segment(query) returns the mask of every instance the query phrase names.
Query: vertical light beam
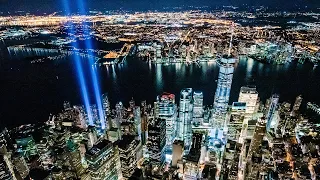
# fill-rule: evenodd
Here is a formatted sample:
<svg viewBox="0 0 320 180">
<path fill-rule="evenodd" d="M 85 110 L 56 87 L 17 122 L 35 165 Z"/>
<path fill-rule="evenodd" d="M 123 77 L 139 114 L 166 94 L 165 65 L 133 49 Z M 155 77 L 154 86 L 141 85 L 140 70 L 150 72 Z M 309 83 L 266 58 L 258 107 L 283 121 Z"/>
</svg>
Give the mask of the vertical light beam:
<svg viewBox="0 0 320 180">
<path fill-rule="evenodd" d="M 91 76 L 93 84 L 95 98 L 98 110 L 98 115 L 100 122 L 101 129 L 103 129 L 103 131 L 106 127 L 105 120 L 106 118 L 104 113 L 103 108 L 101 97 L 100 87 L 99 84 L 96 70 L 94 66 L 94 57 L 92 52 L 93 48 L 91 40 L 89 39 L 90 40 L 85 40 L 85 45 L 88 52 L 88 54 L 90 57 L 88 58 L 89 60 Z M 85 15 L 86 13 L 86 9 L 83 0 L 78 0 L 78 7 L 80 11 L 81 14 Z M 86 22 L 84 22 L 83 27 L 83 33 L 90 36 L 90 30 Z"/>
<path fill-rule="evenodd" d="M 75 54 L 74 55 L 74 59 L 76 67 L 78 82 L 79 80 L 80 89 L 82 97 L 83 102 L 85 107 L 86 113 L 87 111 L 88 121 L 89 125 L 94 125 L 92 114 L 90 106 L 90 100 L 89 102 L 88 92 L 85 79 L 84 76 L 83 69 L 81 64 L 81 60 L 79 56 Z M 62 2 L 65 12 L 66 10 L 66 15 L 71 14 L 70 7 L 68 0 L 62 0 Z M 73 34 L 75 34 L 75 30 L 72 24 L 70 29 L 68 29 L 68 33 Z M 78 46 L 77 42 L 73 42 L 75 43 L 72 43 L 73 47 L 77 48 Z"/>
</svg>

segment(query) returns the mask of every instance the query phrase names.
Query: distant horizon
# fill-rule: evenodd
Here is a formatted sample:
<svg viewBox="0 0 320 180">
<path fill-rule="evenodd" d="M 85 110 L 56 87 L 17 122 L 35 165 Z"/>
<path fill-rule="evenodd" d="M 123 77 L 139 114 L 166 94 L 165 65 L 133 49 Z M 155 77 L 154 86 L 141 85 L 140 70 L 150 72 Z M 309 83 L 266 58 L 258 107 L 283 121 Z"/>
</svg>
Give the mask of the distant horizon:
<svg viewBox="0 0 320 180">
<path fill-rule="evenodd" d="M 64 2 L 68 2 L 73 5 L 77 4 L 77 2 L 84 2 L 87 11 L 112 11 L 116 10 L 131 11 L 160 11 L 183 10 L 197 9 L 200 7 L 206 7 L 205 10 L 224 9 L 223 6 L 232 6 L 239 7 L 240 10 L 246 10 L 247 7 L 256 7 L 263 6 L 269 10 L 274 11 L 297 11 L 320 10 L 320 1 L 314 0 L 299 0 L 294 2 L 290 1 L 284 1 L 280 2 L 277 0 L 262 0 L 258 1 L 252 0 L 225 0 L 213 1 L 205 0 L 200 3 L 196 0 L 172 0 L 168 1 L 164 0 L 163 1 L 155 0 L 116 0 L 112 1 L 96 0 L 28 0 L 30 1 L 22 0 L 0 0 L 0 11 L 3 14 L 14 14 L 20 11 L 33 14 L 41 14 L 57 12 L 64 12 L 63 5 Z M 75 5 L 71 10 L 72 13 L 77 13 L 78 9 Z M 254 8 L 250 9 L 248 9 L 250 11 L 254 11 Z"/>
</svg>

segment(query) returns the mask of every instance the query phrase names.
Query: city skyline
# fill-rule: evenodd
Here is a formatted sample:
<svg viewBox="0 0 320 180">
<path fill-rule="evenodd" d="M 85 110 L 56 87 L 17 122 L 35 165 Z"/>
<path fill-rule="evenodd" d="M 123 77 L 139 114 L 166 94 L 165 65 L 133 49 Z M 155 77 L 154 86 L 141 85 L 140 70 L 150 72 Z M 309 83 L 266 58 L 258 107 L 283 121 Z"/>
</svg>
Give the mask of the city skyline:
<svg viewBox="0 0 320 180">
<path fill-rule="evenodd" d="M 318 95 L 320 88 L 320 43 L 318 34 L 320 30 L 318 2 L 312 1 L 283 2 L 275 1 L 204 1 L 198 4 L 195 0 L 153 1 L 148 5 L 145 0 L 129 1 L 125 0 L 109 2 L 99 0 L 55 1 L 48 0 L 26 3 L 25 1 L 0 1 L 0 11 L 6 10 L 0 14 L 0 69 L 2 85 L 0 119 L 0 179 L 13 180 L 27 179 L 44 180 L 80 179 L 85 180 L 161 180 L 165 179 L 184 180 L 255 180 L 274 179 L 315 180 L 320 178 L 320 99 Z M 105 10 L 109 4 L 114 10 Z"/>
</svg>

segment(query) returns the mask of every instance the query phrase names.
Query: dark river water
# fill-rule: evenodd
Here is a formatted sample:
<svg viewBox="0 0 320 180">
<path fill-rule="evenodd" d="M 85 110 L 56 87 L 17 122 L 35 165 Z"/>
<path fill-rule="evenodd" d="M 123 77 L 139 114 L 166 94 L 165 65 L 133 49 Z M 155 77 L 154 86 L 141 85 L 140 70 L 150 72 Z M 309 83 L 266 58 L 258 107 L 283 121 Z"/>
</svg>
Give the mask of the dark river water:
<svg viewBox="0 0 320 180">
<path fill-rule="evenodd" d="M 47 120 L 50 113 L 56 113 L 60 111 L 62 107 L 63 101 L 69 101 L 73 104 L 80 104 L 82 101 L 74 60 L 70 59 L 54 63 L 49 62 L 40 64 L 31 64 L 26 60 L 6 60 L 2 58 L 1 67 L 0 119 L 1 127 L 5 126 L 12 127 L 22 124 L 39 122 Z M 152 103 L 157 98 L 155 97 L 163 92 L 175 93 L 177 102 L 179 93 L 182 88 L 190 87 L 196 90 L 203 91 L 205 105 L 212 105 L 218 74 L 218 66 L 215 62 L 203 63 L 199 66 L 194 64 L 188 66 L 184 64 L 160 65 L 146 63 L 137 59 L 131 58 L 121 65 L 97 68 L 102 93 L 108 93 L 113 107 L 116 102 L 121 101 L 125 104 L 133 97 L 137 104 L 142 100 L 147 100 L 147 103 Z M 294 102 L 295 97 L 301 94 L 306 101 L 311 101 L 320 104 L 320 72 L 319 68 L 313 69 L 313 65 L 308 63 L 303 65 L 295 63 L 284 65 L 272 65 L 264 64 L 251 60 L 241 60 L 236 66 L 234 74 L 231 92 L 230 103 L 237 101 L 240 87 L 246 85 L 256 85 L 261 100 L 264 101 L 274 93 L 280 94 L 280 101 L 285 101 Z M 87 60 L 82 60 L 91 103 L 94 103 L 94 98 L 89 70 L 90 66 L 87 64 Z"/>
</svg>

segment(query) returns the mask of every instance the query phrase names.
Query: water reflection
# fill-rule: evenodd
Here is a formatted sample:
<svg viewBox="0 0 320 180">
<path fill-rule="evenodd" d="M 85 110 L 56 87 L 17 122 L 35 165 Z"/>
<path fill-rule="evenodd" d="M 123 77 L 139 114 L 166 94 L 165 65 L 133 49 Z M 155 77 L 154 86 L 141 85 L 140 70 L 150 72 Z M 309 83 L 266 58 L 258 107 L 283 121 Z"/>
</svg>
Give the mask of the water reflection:
<svg viewBox="0 0 320 180">
<path fill-rule="evenodd" d="M 163 90 L 163 81 L 162 76 L 163 78 L 162 71 L 162 65 L 160 64 L 156 64 L 156 73 L 155 71 L 156 75 L 156 79 L 155 84 L 157 92 L 162 92 Z"/>
</svg>

